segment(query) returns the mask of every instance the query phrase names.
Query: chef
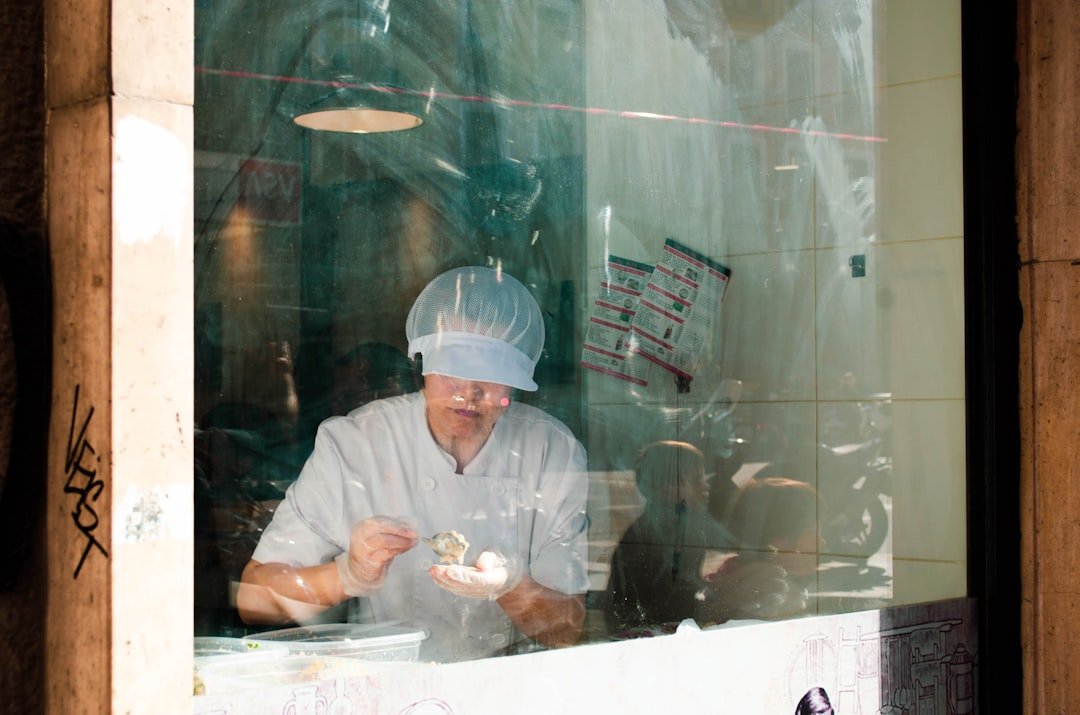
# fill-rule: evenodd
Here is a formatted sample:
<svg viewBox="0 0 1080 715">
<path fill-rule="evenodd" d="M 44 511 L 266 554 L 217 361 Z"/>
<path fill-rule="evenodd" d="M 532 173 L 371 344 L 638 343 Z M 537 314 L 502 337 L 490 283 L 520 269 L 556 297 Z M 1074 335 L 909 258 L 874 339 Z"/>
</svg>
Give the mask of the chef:
<svg viewBox="0 0 1080 715">
<path fill-rule="evenodd" d="M 513 400 L 513 390 L 536 391 L 533 373 L 544 343 L 543 319 L 537 302 L 520 282 L 500 270 L 465 266 L 433 278 L 417 298 L 405 321 L 409 355 L 419 362 L 424 381 L 420 392 L 371 402 L 343 417 L 332 417 L 319 427 L 313 452 L 282 501 L 243 572 L 236 602 L 245 623 L 305 623 L 329 607 L 351 599 L 350 621 L 362 613 L 375 622 L 411 621 L 429 630 L 420 658 L 439 661 L 464 660 L 507 652 L 525 645 L 566 646 L 579 638 L 584 618 L 583 594 L 587 590 L 585 450 L 565 425 L 540 410 Z M 460 565 L 419 539 L 456 531 L 470 545 Z"/>
</svg>

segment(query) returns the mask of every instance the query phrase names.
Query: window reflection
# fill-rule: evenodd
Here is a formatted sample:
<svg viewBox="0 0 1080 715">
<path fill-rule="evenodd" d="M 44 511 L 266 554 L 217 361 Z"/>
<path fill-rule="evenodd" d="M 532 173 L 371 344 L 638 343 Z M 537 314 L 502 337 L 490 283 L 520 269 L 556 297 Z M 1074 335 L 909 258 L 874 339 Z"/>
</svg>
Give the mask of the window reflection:
<svg viewBox="0 0 1080 715">
<path fill-rule="evenodd" d="M 583 540 L 583 642 L 670 632 L 688 617 L 702 627 L 885 606 L 965 594 L 963 360 L 959 148 L 941 138 L 958 134 L 959 64 L 921 65 L 887 29 L 882 3 L 853 0 L 759 2 L 659 0 L 628 7 L 613 0 L 447 5 L 423 11 L 414 3 L 317 3 L 286 9 L 240 0 L 198 4 L 196 135 L 196 630 L 205 635 L 250 635 L 270 626 L 244 623 L 235 610 L 241 574 L 289 488 L 312 455 L 321 423 L 379 400 L 417 394 L 424 386 L 403 329 L 413 299 L 434 276 L 460 266 L 488 267 L 519 278 L 539 307 L 546 338 L 534 372 L 540 390 L 507 396 L 560 421 L 587 452 L 587 546 Z M 424 124 L 390 136 L 311 132 L 293 123 L 295 115 L 331 100 L 361 102 L 364 94 L 408 104 Z M 672 317 L 652 335 L 664 350 L 641 350 L 633 312 L 670 240 L 702 264 L 656 313 Z M 599 316 L 594 305 L 610 295 L 614 259 L 638 272 L 633 293 Z M 389 618 L 362 597 L 310 619 L 369 621 Z M 727 289 L 705 312 L 704 275 L 715 264 L 729 271 Z M 519 652 L 548 645 L 526 638 L 482 653 Z M 360 76 L 373 49 L 391 71 Z M 426 537 L 459 524 L 425 524 Z M 462 504 L 463 519 L 491 518 Z"/>
</svg>

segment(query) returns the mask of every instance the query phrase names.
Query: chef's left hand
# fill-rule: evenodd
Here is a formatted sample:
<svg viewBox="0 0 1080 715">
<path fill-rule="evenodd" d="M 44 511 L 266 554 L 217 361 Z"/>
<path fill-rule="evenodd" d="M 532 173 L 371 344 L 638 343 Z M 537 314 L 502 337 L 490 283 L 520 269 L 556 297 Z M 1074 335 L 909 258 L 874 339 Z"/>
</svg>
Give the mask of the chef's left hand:
<svg viewBox="0 0 1080 715">
<path fill-rule="evenodd" d="M 434 565 L 429 569 L 429 573 L 436 584 L 449 592 L 459 596 L 495 600 L 510 592 L 520 583 L 522 571 L 515 558 L 508 559 L 495 551 L 486 550 L 481 553 L 473 567 L 458 565 Z"/>
</svg>

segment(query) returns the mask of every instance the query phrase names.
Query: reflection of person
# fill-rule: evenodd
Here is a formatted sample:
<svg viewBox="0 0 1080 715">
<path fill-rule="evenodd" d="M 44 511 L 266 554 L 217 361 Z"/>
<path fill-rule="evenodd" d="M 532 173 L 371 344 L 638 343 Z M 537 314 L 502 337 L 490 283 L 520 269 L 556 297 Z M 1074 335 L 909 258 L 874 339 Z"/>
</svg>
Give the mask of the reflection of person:
<svg viewBox="0 0 1080 715">
<path fill-rule="evenodd" d="M 794 715 L 834 715 L 834 711 L 826 691 L 820 687 L 813 687 L 806 692 L 800 700 L 796 707 Z"/>
<path fill-rule="evenodd" d="M 610 630 L 677 622 L 694 616 L 698 592 L 707 585 L 702 579 L 701 570 L 706 549 L 731 548 L 732 538 L 707 512 L 708 497 L 703 453 L 691 444 L 677 441 L 660 441 L 643 448 L 637 461 L 636 478 L 639 491 L 646 500 L 644 511 L 622 537 L 612 557 L 605 615 Z"/>
<path fill-rule="evenodd" d="M 375 401 L 343 417 L 330 418 L 320 426 L 313 453 L 268 526 L 243 575 L 236 603 L 245 622 L 279 623 L 304 620 L 352 596 L 365 596 L 374 621 L 415 620 L 430 630 L 420 655 L 431 660 L 460 660 L 503 651 L 521 633 L 549 646 L 573 643 L 579 637 L 584 617 L 583 595 L 588 585 L 586 569 L 584 449 L 564 425 L 540 410 L 511 400 L 511 389 L 536 390 L 532 375 L 543 345 L 543 321 L 538 305 L 522 284 L 500 271 L 471 267 L 450 271 L 435 278 L 419 295 L 406 320 L 410 354 L 421 358 L 424 384 L 420 392 Z M 429 547 L 416 548 L 419 536 L 457 529 L 473 545 L 464 565 L 438 565 Z"/>
<path fill-rule="evenodd" d="M 793 574 L 807 575 L 816 571 L 816 557 L 821 541 L 818 525 L 822 506 L 815 489 L 805 482 L 781 477 L 752 478 L 743 486 L 733 506 L 729 524 L 743 548 L 769 554 L 771 559 Z"/>
<path fill-rule="evenodd" d="M 736 553 L 710 555 L 702 567 L 709 585 L 698 608 L 698 621 L 705 623 L 720 623 L 735 619 L 771 619 L 795 616 L 805 611 L 807 595 L 800 581 L 816 571 L 817 550 L 821 543 L 818 528 L 820 502 L 816 490 L 804 482 L 780 477 L 753 478 L 741 488 L 724 519 L 741 547 Z"/>
</svg>

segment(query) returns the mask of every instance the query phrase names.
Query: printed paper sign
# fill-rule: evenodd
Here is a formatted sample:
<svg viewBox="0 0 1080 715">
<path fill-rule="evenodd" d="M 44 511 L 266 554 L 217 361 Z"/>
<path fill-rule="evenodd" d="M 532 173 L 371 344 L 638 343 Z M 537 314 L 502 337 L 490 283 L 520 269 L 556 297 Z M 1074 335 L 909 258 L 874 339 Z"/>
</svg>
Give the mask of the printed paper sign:
<svg viewBox="0 0 1080 715">
<path fill-rule="evenodd" d="M 630 350 L 629 342 L 631 325 L 639 308 L 639 298 L 648 280 L 653 267 L 649 265 L 614 256 L 610 256 L 600 284 L 600 292 L 593 305 L 586 331 L 581 362 L 584 367 L 641 385 L 647 385 L 650 363 Z"/>
<path fill-rule="evenodd" d="M 639 305 L 631 321 L 632 339 L 630 349 L 656 364 L 687 379 L 692 379 L 699 363 L 703 347 L 719 314 L 719 310 L 731 273 L 729 269 L 717 262 L 668 237 L 660 258 L 639 299 Z"/>
</svg>

